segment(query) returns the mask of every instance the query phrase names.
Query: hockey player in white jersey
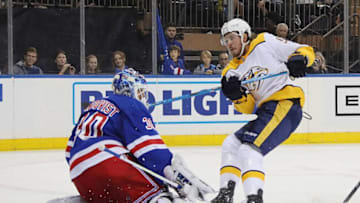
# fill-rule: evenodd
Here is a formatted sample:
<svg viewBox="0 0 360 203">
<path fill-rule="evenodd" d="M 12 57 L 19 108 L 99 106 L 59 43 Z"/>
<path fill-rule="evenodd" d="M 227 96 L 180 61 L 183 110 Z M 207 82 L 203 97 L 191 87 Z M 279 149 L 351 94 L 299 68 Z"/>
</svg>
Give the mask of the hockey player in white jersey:
<svg viewBox="0 0 360 203">
<path fill-rule="evenodd" d="M 225 96 L 233 101 L 235 108 L 239 111 L 246 114 L 255 113 L 257 118 L 226 138 L 222 145 L 222 152 L 220 172 L 220 190 L 218 194 L 211 202 L 216 203 L 232 203 L 234 190 L 241 179 L 246 197 L 245 203 L 263 203 L 263 189 L 265 177 L 265 170 L 263 164 L 264 156 L 287 139 L 299 124 L 302 118 L 302 108 L 304 104 L 304 94 L 301 88 L 291 84 L 290 76 L 295 77 L 303 77 L 314 62 L 315 56 L 312 47 L 292 42 L 267 33 L 258 34 L 256 38 L 250 39 L 251 29 L 247 22 L 241 19 L 232 19 L 224 24 L 221 30 L 222 43 L 234 57 L 222 72 L 222 91 Z M 241 86 L 241 81 L 278 73 L 288 71 L 290 75 L 286 74 Z"/>
</svg>

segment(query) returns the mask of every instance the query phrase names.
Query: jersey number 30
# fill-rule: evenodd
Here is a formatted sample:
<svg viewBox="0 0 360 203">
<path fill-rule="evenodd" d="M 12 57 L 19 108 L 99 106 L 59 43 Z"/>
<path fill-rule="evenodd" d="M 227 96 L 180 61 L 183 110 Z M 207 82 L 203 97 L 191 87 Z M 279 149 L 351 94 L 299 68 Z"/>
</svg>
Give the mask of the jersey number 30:
<svg viewBox="0 0 360 203">
<path fill-rule="evenodd" d="M 107 122 L 108 118 L 107 116 L 99 112 L 95 112 L 94 114 L 90 114 L 90 112 L 89 112 L 82 118 L 78 125 L 77 131 L 76 133 L 77 137 L 78 137 L 83 140 L 86 140 L 90 138 L 98 137 L 102 136 L 103 132 L 103 128 Z"/>
</svg>

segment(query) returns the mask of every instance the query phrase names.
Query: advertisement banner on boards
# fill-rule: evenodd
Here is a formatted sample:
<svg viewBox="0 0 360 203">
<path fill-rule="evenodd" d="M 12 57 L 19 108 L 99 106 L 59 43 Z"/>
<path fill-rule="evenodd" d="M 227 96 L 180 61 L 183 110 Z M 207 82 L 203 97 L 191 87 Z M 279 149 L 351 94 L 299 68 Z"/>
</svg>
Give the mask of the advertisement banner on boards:
<svg viewBox="0 0 360 203">
<path fill-rule="evenodd" d="M 254 115 L 244 115 L 236 111 L 231 103 L 220 91 L 217 91 L 206 94 L 156 106 L 150 108 L 150 112 L 154 118 L 155 123 L 161 130 L 162 126 L 181 126 L 182 129 L 184 125 L 194 125 L 211 124 L 215 125 L 228 124 L 238 124 L 235 126 L 240 126 L 257 117 Z M 169 99 L 175 97 L 187 95 L 201 90 L 219 86 L 219 80 L 216 78 L 195 80 L 193 79 L 170 80 L 166 79 L 150 79 L 148 80 L 149 98 L 149 103 L 154 103 L 158 101 Z M 74 82 L 73 87 L 73 124 L 90 102 L 112 94 L 111 86 L 111 82 Z M 183 128 L 182 132 L 186 133 Z"/>
</svg>

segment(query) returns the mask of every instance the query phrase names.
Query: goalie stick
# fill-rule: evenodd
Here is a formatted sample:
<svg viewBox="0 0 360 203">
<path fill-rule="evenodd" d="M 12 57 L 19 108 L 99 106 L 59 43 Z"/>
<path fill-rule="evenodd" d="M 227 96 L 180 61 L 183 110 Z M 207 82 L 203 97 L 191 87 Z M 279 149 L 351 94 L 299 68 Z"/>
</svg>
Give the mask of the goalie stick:
<svg viewBox="0 0 360 203">
<path fill-rule="evenodd" d="M 181 189 L 181 185 L 178 184 L 156 173 L 138 164 L 137 163 L 125 158 L 121 157 L 121 155 L 116 153 L 104 146 L 100 146 L 99 149 L 100 151 L 104 151 L 109 153 L 123 161 L 135 167 L 136 168 L 141 170 L 159 179 L 173 187 L 179 189 Z"/>
<path fill-rule="evenodd" d="M 51 200 L 50 200 L 45 203 L 87 203 L 80 195 L 76 195 L 74 196 L 70 196 L 66 197 L 58 198 Z"/>
<path fill-rule="evenodd" d="M 191 97 L 196 96 L 202 95 L 217 91 L 221 89 L 221 86 L 217 87 L 215 87 L 213 88 L 200 90 L 200 91 L 185 95 L 168 99 L 160 101 L 154 103 L 149 105 L 149 107 L 151 107 L 163 104 L 174 102 L 174 101 L 186 99 Z M 263 77 L 254 78 L 247 80 L 241 82 L 241 86 L 242 85 L 255 82 L 261 80 L 263 80 L 275 77 L 289 73 L 286 71 L 275 74 L 271 74 Z"/>
<path fill-rule="evenodd" d="M 360 186 L 360 180 L 357 184 L 348 195 L 344 201 L 343 203 L 348 203 L 350 199 L 354 194 Z"/>
</svg>

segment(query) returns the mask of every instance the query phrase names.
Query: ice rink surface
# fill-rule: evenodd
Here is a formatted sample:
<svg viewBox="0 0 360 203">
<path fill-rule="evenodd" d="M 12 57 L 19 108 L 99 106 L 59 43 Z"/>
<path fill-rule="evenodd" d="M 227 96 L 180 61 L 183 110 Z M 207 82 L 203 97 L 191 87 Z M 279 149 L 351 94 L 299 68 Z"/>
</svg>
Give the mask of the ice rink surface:
<svg viewBox="0 0 360 203">
<path fill-rule="evenodd" d="M 283 145 L 268 154 L 265 159 L 266 179 L 264 197 L 265 203 L 341 203 L 360 179 L 360 144 L 349 144 L 343 145 L 338 144 L 334 145 Z M 0 152 L 0 203 L 44 203 L 52 199 L 78 194 L 70 180 L 63 150 L 51 150 L 47 151 L 26 151 Z M 218 190 L 219 168 L 221 148 L 220 147 L 171 147 L 172 151 L 181 155 L 189 167 L 201 178 Z M 234 202 L 241 202 L 243 195 L 241 184 L 236 191 Z M 358 190 L 349 203 L 360 203 L 360 189 Z"/>
</svg>

